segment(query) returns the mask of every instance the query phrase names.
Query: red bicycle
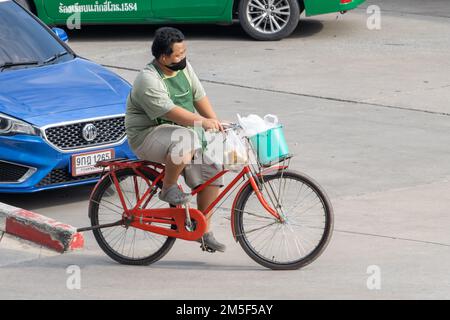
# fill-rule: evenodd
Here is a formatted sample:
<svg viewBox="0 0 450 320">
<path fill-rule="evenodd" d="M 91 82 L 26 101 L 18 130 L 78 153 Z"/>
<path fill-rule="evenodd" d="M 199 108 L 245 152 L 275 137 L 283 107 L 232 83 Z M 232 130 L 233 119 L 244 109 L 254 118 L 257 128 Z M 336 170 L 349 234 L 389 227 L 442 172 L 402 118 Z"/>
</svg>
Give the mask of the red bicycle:
<svg viewBox="0 0 450 320">
<path fill-rule="evenodd" d="M 78 231 L 93 230 L 97 242 L 104 252 L 119 263 L 131 265 L 148 265 L 157 261 L 167 254 L 177 239 L 192 241 L 200 239 L 206 231 L 206 222 L 214 213 L 219 203 L 227 194 L 231 195 L 238 188 L 231 210 L 231 227 L 234 238 L 251 258 L 264 267 L 281 270 L 298 269 L 314 261 L 323 252 L 330 240 L 333 228 L 333 210 L 327 195 L 315 181 L 306 175 L 289 169 L 290 156 L 267 168 L 259 164 L 244 166 L 240 172 L 222 191 L 216 200 L 204 212 L 188 207 L 173 207 L 157 198 L 157 193 L 161 189 L 165 169 L 162 164 L 139 160 L 116 159 L 99 162 L 98 166 L 105 168 L 105 173 L 94 189 L 90 197 L 89 214 L 92 226 Z M 212 182 L 230 171 L 224 170 L 191 192 L 195 195 Z"/>
</svg>

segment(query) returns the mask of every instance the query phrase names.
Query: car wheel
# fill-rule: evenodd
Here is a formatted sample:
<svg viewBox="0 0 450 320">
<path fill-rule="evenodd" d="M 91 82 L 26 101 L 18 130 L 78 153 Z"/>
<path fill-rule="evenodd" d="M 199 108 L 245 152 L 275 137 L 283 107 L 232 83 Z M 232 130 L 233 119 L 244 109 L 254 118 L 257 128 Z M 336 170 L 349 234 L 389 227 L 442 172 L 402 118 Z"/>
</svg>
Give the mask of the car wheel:
<svg viewBox="0 0 450 320">
<path fill-rule="evenodd" d="M 298 24 L 300 17 L 300 8 L 297 0 L 241 0 L 239 7 L 239 18 L 241 25 L 246 32 L 255 39 L 260 40 L 272 41 L 282 39 L 288 36 L 294 31 Z"/>
<path fill-rule="evenodd" d="M 31 7 L 28 1 L 26 0 L 16 0 L 16 2 L 24 8 L 28 10 L 29 11 L 31 11 Z"/>
</svg>

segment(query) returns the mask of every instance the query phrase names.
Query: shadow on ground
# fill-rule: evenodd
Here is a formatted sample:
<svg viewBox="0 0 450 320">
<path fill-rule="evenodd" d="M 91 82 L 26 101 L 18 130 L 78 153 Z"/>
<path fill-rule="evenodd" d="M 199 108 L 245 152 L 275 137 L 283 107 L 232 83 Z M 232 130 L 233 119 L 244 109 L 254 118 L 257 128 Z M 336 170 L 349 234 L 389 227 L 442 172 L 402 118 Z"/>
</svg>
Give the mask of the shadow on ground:
<svg viewBox="0 0 450 320">
<path fill-rule="evenodd" d="M 134 41 L 145 40 L 151 41 L 155 31 L 163 25 L 82 25 L 80 30 L 68 30 L 69 41 L 103 41 L 107 42 L 111 41 L 124 40 Z M 247 41 L 253 41 L 242 29 L 238 23 L 230 25 L 212 25 L 202 24 L 170 25 L 182 30 L 188 40 Z M 309 20 L 301 20 L 297 28 L 289 38 L 304 38 L 312 36 L 323 29 L 323 24 L 317 20 L 307 19 Z"/>
<path fill-rule="evenodd" d="M 37 210 L 51 206 L 58 206 L 88 200 L 91 192 L 93 190 L 94 184 L 72 187 L 61 189 L 43 191 L 29 194 L 8 194 L 0 193 L 0 201 L 9 205 L 14 206 L 28 210 Z"/>
</svg>

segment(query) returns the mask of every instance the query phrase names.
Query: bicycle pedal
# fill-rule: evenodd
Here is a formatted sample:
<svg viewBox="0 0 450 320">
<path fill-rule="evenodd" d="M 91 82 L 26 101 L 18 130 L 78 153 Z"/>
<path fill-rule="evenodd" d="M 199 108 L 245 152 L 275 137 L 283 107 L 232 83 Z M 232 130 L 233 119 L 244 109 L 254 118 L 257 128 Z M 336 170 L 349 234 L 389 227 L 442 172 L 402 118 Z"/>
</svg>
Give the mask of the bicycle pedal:
<svg viewBox="0 0 450 320">
<path fill-rule="evenodd" d="M 213 249 L 212 249 L 207 246 L 200 245 L 202 246 L 199 247 L 203 250 L 201 251 L 205 251 L 210 253 L 214 253 L 217 251 Z"/>
</svg>

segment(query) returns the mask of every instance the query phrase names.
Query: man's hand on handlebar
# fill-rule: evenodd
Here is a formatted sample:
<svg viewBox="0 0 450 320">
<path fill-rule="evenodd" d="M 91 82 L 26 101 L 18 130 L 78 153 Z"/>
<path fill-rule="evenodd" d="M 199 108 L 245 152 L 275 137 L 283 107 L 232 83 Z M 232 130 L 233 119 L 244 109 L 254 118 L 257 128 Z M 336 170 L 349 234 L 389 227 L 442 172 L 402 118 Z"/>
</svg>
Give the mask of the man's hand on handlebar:
<svg viewBox="0 0 450 320">
<path fill-rule="evenodd" d="M 222 125 L 218 119 L 204 119 L 202 122 L 202 126 L 205 130 L 218 131 L 224 131 L 224 129 Z"/>
</svg>

